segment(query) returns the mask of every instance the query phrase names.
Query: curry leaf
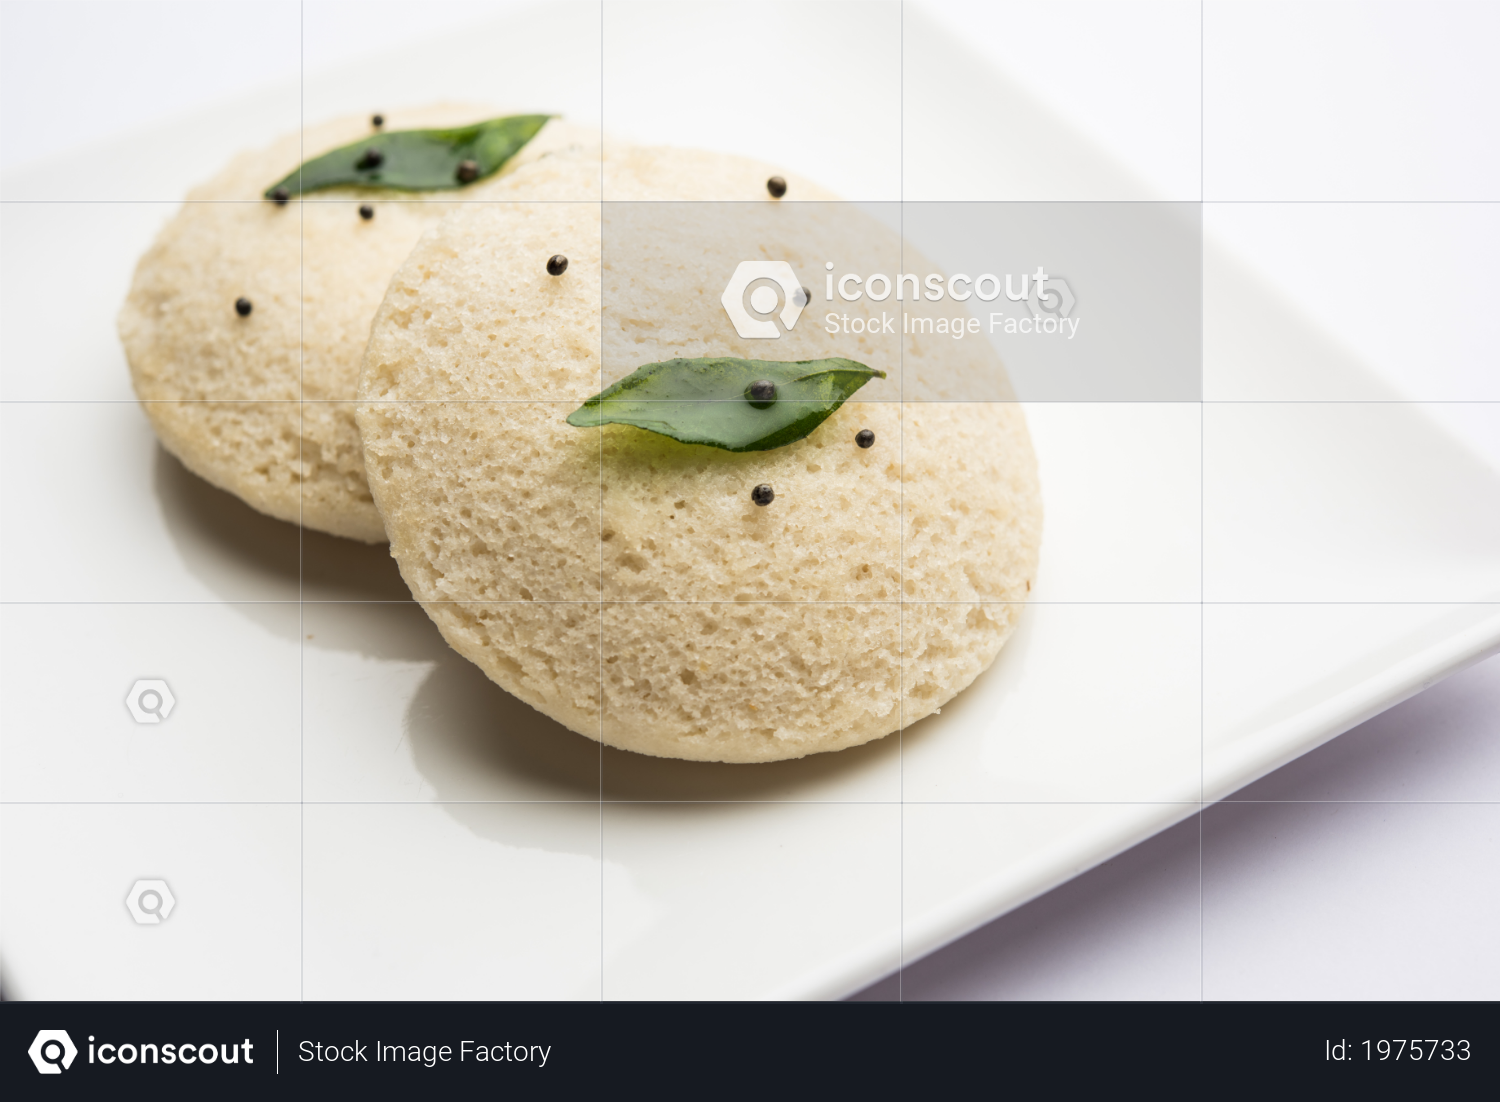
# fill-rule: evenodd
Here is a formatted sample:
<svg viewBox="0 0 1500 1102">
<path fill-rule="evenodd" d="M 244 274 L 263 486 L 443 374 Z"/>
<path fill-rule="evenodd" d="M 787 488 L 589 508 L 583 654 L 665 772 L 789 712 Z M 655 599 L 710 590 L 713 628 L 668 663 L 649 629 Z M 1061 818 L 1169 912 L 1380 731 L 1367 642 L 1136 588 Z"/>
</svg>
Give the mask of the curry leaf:
<svg viewBox="0 0 1500 1102">
<path fill-rule="evenodd" d="M 674 359 L 645 365 L 589 400 L 566 418 L 575 427 L 627 424 L 686 443 L 705 445 L 735 452 L 762 451 L 781 447 L 806 437 L 869 380 L 886 374 L 849 359 L 833 358 L 791 362 L 719 357 Z M 768 403 L 751 399 L 751 384 L 767 380 L 775 385 L 775 399 Z"/>
<path fill-rule="evenodd" d="M 494 174 L 530 140 L 552 116 L 544 115 L 521 115 L 493 119 L 458 128 L 380 132 L 312 159 L 264 191 L 265 198 L 276 198 L 277 188 L 292 196 L 338 186 L 359 186 L 411 191 L 456 189 Z"/>
</svg>

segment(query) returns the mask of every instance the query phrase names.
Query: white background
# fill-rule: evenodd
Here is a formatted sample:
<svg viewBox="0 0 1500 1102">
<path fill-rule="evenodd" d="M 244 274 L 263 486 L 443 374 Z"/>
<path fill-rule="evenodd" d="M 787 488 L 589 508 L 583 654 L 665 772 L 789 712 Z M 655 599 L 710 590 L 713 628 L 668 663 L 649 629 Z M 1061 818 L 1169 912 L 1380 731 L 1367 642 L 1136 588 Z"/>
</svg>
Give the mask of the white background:
<svg viewBox="0 0 1500 1102">
<path fill-rule="evenodd" d="M 1500 401 L 1500 316 L 1493 258 L 1500 249 L 1500 78 L 1492 62 L 1500 37 L 1500 5 L 1488 3 L 1163 3 L 997 3 L 924 5 L 930 16 L 1111 157 L 1151 195 L 1206 202 L 1205 228 L 1406 395 L 1435 402 L 1432 413 L 1500 467 L 1500 442 L 1480 431 L 1474 403 Z M 1500 882 L 1500 661 L 1491 660 L 1446 681 L 1239 793 L 1235 804 L 1214 808 L 963 939 L 865 993 L 874 998 L 1494 998 L 1500 995 Z M 439 36 L 512 5 L 489 3 L 107 3 L 5 1 L 0 29 L 0 170 L 153 127 L 256 88 L 269 88 L 411 40 Z"/>
</svg>

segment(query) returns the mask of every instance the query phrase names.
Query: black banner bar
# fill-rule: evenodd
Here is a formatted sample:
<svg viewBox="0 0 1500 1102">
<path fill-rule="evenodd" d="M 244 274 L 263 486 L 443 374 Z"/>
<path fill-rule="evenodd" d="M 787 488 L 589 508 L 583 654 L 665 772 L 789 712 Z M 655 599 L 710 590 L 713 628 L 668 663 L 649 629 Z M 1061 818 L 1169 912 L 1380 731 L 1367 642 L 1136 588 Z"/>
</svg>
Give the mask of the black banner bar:
<svg viewBox="0 0 1500 1102">
<path fill-rule="evenodd" d="M 486 1088 L 546 1097 L 592 1086 L 662 1090 L 788 1090 L 910 1087 L 956 1091 L 987 1083 L 999 1090 L 1041 1081 L 1063 1089 L 1107 1077 L 1113 1084 L 1146 1083 L 1345 1086 L 1381 1081 L 1448 1090 L 1461 1083 L 1497 1083 L 1495 1004 L 1243 1004 L 1123 1003 L 853 1004 L 9 1003 L 0 1007 L 0 1079 L 21 1096 L 59 1098 L 143 1089 L 156 1099 L 209 1091 L 219 1097 L 383 1083 L 439 1091 Z"/>
</svg>

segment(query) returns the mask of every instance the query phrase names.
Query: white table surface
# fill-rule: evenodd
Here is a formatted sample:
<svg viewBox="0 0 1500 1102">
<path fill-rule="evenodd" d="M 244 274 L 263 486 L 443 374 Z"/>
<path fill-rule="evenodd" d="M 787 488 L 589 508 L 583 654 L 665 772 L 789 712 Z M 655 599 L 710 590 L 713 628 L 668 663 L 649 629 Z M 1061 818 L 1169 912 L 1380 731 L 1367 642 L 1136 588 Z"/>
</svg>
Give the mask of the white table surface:
<svg viewBox="0 0 1500 1102">
<path fill-rule="evenodd" d="M 1500 244 L 1500 151 L 1475 137 L 1500 131 L 1500 77 L 1488 63 L 1500 30 L 1500 4 L 1249 4 L 1148 3 L 928 4 L 925 11 L 1163 198 L 1206 200 L 1205 229 L 1278 284 L 1335 338 L 1408 394 L 1440 403 L 1432 413 L 1499 467 L 1500 443 L 1477 430 L 1476 401 L 1500 401 L 1494 253 Z M 872 999 L 1500 998 L 1500 787 L 1500 659 L 1490 659 L 1443 682 L 1179 825 L 857 995 Z M 426 38 L 522 5 L 432 2 L 7 3 L 0 11 L 0 171 L 166 121 L 207 104 L 394 47 L 416 32 Z"/>
</svg>

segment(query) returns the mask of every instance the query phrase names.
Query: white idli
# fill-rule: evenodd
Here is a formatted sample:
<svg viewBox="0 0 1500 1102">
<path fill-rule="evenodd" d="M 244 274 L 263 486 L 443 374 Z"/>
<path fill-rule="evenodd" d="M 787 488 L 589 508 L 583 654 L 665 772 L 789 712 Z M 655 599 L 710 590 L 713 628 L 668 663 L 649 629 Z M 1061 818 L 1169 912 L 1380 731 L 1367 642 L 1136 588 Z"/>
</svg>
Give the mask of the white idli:
<svg viewBox="0 0 1500 1102">
<path fill-rule="evenodd" d="M 552 120 L 496 175 L 462 190 L 416 193 L 349 187 L 326 189 L 278 206 L 261 194 L 308 158 L 372 134 L 368 115 L 328 122 L 238 157 L 215 179 L 194 190 L 139 263 L 118 323 L 136 392 L 161 442 L 192 471 L 270 516 L 367 542 L 384 542 L 384 531 L 366 483 L 352 404 L 370 323 L 392 274 L 420 236 L 459 201 L 474 202 L 504 189 L 516 169 L 565 148 L 598 148 L 597 132 Z M 387 112 L 385 130 L 460 125 L 500 114 L 471 104 Z M 247 317 L 235 311 L 241 297 L 252 305 Z M 361 218 L 360 205 L 373 207 L 373 218 Z"/>
<path fill-rule="evenodd" d="M 496 203 L 456 210 L 421 240 L 394 277 L 372 327 L 357 412 L 369 481 L 404 577 L 450 644 L 502 687 L 572 729 L 606 744 L 657 756 L 731 762 L 772 761 L 849 747 L 881 737 L 940 708 L 992 662 L 1013 627 L 1035 576 L 1042 519 L 1035 461 L 1022 413 L 987 342 L 846 338 L 800 323 L 777 343 L 738 339 L 718 300 L 729 274 L 746 255 L 790 259 L 799 274 L 815 275 L 827 254 L 851 269 L 901 254 L 900 238 L 851 205 L 777 203 L 764 192 L 765 166 L 717 154 L 630 150 L 628 174 L 605 162 L 607 204 Z M 888 371 L 801 441 L 771 451 L 740 453 L 684 444 L 627 425 L 577 430 L 564 417 L 604 385 L 649 361 L 708 354 L 790 359 L 844 354 Z M 720 227 L 695 200 L 694 181 L 709 178 L 714 199 L 735 185 L 747 202 Z M 776 487 L 770 507 L 753 505 L 749 490 L 762 482 Z M 549 276 L 545 261 L 559 252 L 570 259 L 564 276 Z M 901 402 L 901 396 L 952 394 L 971 400 Z M 563 156 L 516 173 L 569 170 Z M 855 446 L 862 428 L 876 432 L 873 448 Z"/>
</svg>

